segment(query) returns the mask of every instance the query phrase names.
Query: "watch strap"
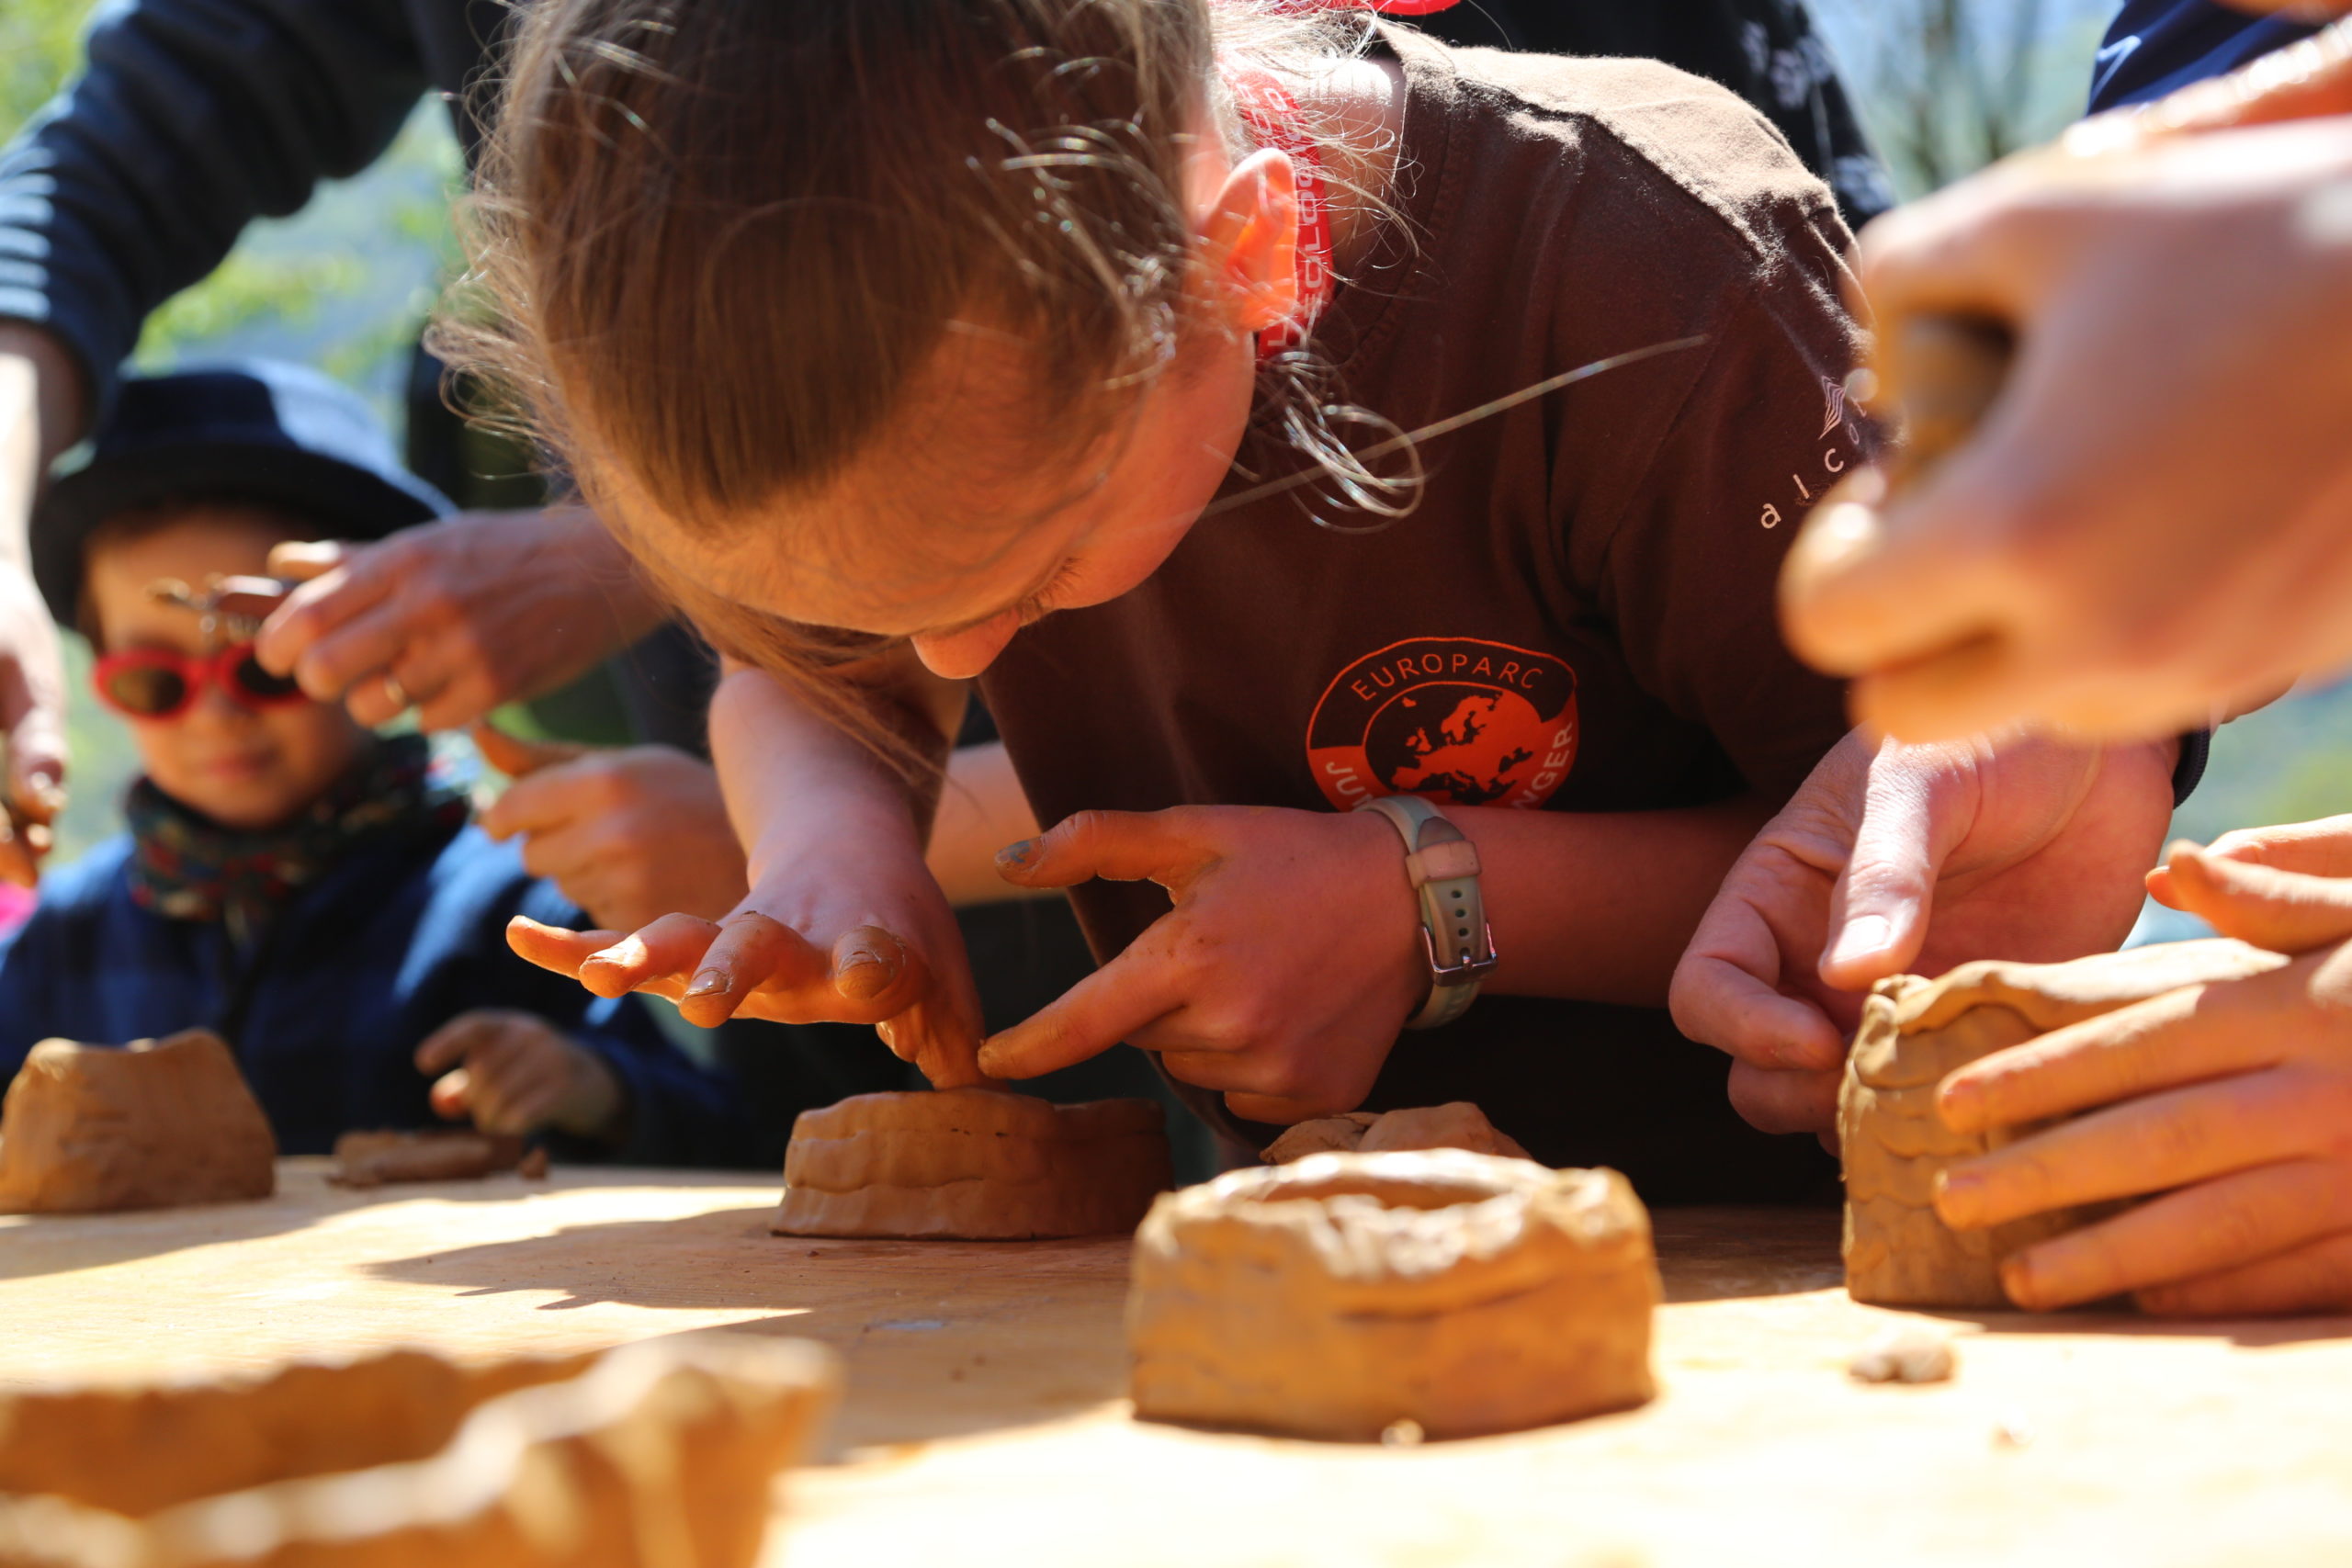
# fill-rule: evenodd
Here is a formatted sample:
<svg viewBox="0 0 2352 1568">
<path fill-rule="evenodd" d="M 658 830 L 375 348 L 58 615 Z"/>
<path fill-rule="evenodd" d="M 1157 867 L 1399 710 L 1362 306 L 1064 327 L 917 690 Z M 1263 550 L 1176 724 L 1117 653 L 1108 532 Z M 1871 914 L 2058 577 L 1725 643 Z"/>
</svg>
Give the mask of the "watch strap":
<svg viewBox="0 0 2352 1568">
<path fill-rule="evenodd" d="M 1410 795 L 1371 798 L 1356 807 L 1384 816 L 1397 831 L 1405 846 L 1407 877 L 1416 892 L 1430 978 L 1430 995 L 1405 1027 L 1417 1030 L 1436 1028 L 1455 1021 L 1467 1010 L 1497 961 L 1491 931 L 1484 909 L 1476 848 L 1436 805 Z"/>
</svg>

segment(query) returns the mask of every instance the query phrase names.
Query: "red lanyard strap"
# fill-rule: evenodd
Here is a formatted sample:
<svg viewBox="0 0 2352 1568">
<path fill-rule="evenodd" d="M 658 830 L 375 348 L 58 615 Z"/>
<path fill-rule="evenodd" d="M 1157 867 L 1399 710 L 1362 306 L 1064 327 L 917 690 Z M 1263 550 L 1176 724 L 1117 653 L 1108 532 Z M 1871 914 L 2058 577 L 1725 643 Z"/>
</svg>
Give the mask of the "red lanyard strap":
<svg viewBox="0 0 2352 1568">
<path fill-rule="evenodd" d="M 1278 80 L 1261 71 L 1233 74 L 1229 84 L 1241 117 L 1260 144 L 1283 152 L 1291 158 L 1299 212 L 1296 270 L 1297 311 L 1289 319 L 1264 329 L 1260 335 L 1259 356 L 1266 360 L 1303 344 L 1329 301 L 1334 287 L 1333 243 L 1321 152 L 1303 124 L 1298 103 Z M 1427 16 L 1453 7 L 1460 0 L 1277 0 L 1275 10 L 1295 13 L 1353 10 L 1396 16 Z"/>
</svg>

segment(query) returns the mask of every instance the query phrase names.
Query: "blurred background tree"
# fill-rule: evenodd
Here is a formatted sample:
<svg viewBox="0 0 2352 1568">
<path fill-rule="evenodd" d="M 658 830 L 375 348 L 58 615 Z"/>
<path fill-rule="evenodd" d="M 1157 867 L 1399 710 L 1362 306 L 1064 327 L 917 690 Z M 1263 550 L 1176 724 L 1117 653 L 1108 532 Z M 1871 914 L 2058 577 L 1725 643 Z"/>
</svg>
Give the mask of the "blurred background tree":
<svg viewBox="0 0 2352 1568">
<path fill-rule="evenodd" d="M 148 368 L 227 355 L 266 354 L 307 361 L 351 381 L 396 420 L 409 344 L 456 256 L 446 213 L 463 174 L 445 108 L 423 102 L 390 154 L 360 177 L 327 187 L 295 219 L 255 225 L 222 268 L 171 302 L 148 327 L 137 357 Z M 1902 194 L 1913 198 L 2056 132 L 2082 111 L 2097 40 L 2114 10 L 2113 0 L 1812 0 L 1816 22 Z M 2222 731 L 2210 780 L 2177 822 L 2180 832 L 2207 840 L 2232 826 L 2301 819 L 2352 808 L 2352 688 L 2330 687 L 2301 693 Z M 92 0 L 0 0 L 0 139 L 13 133 L 72 73 Z M 119 729 L 76 695 L 74 802 L 62 839 L 69 855 L 112 829 L 130 752 Z"/>
</svg>

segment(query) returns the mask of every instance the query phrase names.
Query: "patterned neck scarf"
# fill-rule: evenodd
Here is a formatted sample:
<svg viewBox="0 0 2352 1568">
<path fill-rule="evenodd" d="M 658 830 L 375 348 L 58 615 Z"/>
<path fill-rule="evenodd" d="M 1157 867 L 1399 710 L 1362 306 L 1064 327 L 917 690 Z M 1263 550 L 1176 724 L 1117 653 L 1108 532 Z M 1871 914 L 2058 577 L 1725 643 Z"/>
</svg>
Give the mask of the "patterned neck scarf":
<svg viewBox="0 0 2352 1568">
<path fill-rule="evenodd" d="M 380 835 L 420 833 L 464 822 L 470 807 L 463 789 L 435 773 L 426 739 L 411 734 L 380 739 L 368 746 L 352 769 L 294 818 L 271 829 L 245 830 L 225 828 L 176 801 L 142 776 L 131 788 L 125 808 L 135 848 L 129 873 L 133 901 L 168 919 L 223 924 L 241 947 L 265 930 L 277 910 L 356 844 Z"/>
</svg>

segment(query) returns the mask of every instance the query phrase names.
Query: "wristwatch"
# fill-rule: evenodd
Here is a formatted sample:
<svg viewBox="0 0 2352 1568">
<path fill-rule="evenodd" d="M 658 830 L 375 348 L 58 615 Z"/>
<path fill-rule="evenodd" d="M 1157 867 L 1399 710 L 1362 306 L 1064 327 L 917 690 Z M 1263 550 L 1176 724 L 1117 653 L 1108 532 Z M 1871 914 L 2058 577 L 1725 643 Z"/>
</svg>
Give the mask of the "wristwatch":
<svg viewBox="0 0 2352 1568">
<path fill-rule="evenodd" d="M 1466 1011 L 1498 962 L 1492 933 L 1483 908 L 1476 847 L 1435 805 L 1415 795 L 1369 798 L 1355 808 L 1383 815 L 1397 830 L 1406 847 L 1405 871 L 1418 897 L 1431 983 L 1427 999 L 1404 1027 L 1414 1030 L 1432 1029 L 1454 1021 Z"/>
</svg>

